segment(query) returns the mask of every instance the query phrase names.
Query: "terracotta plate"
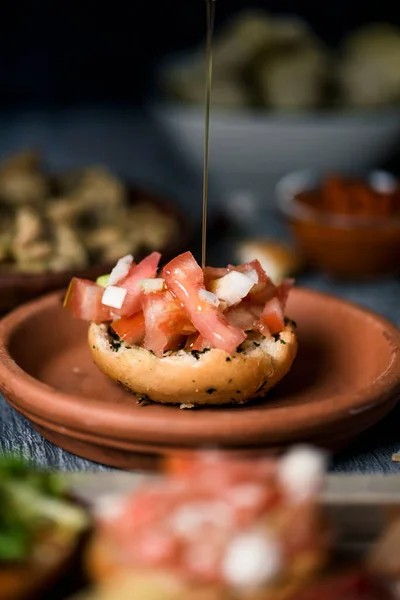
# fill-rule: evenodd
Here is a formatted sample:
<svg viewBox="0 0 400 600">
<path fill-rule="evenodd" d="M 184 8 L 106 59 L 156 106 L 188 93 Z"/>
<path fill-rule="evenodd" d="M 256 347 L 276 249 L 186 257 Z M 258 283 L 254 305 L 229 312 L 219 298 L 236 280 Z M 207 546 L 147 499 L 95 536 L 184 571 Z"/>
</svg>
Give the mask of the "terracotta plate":
<svg viewBox="0 0 400 600">
<path fill-rule="evenodd" d="M 148 459 L 148 466 L 152 466 L 157 457 L 176 449 L 189 450 L 199 445 L 214 446 L 249 452 L 280 449 L 293 442 L 308 441 L 334 449 L 341 447 L 350 439 L 376 422 L 388 413 L 396 403 L 400 390 L 400 331 L 381 317 L 351 304 L 327 295 L 300 288 L 293 291 L 286 313 L 298 322 L 299 352 L 291 372 L 265 400 L 244 407 L 180 410 L 178 406 L 138 405 L 135 398 L 106 378 L 93 364 L 86 343 L 87 324 L 72 319 L 61 307 L 62 293 L 52 294 L 17 309 L 0 322 L 0 386 L 9 403 L 28 418 L 47 439 L 72 452 L 96 461 L 126 468 L 134 468 Z"/>
<path fill-rule="evenodd" d="M 4 313 L 22 303 L 46 293 L 66 287 L 73 276 L 94 279 L 101 275 L 110 271 L 114 264 L 101 263 L 92 265 L 84 269 L 80 270 L 57 272 L 46 272 L 35 274 L 30 274 L 6 270 L 0 266 L 0 313 Z M 150 204 L 175 219 L 178 227 L 178 234 L 169 240 L 160 250 L 165 261 L 169 260 L 187 248 L 192 233 L 190 224 L 177 205 L 173 204 L 170 200 L 162 195 L 146 190 L 130 187 L 129 192 L 129 201 L 131 205 L 143 202 Z M 139 259 L 148 254 L 148 249 L 144 248 L 135 253 L 135 258 Z"/>
</svg>

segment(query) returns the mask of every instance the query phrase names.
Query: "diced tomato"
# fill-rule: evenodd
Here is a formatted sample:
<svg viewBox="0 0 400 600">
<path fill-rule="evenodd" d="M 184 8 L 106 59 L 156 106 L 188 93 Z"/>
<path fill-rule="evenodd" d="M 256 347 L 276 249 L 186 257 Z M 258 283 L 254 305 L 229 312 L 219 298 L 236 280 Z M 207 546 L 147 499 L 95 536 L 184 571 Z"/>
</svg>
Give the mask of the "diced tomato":
<svg viewBox="0 0 400 600">
<path fill-rule="evenodd" d="M 137 345 L 143 341 L 145 334 L 145 324 L 143 312 L 141 312 L 129 317 L 120 318 L 112 323 L 112 329 L 116 332 L 118 336 L 128 344 Z"/>
<path fill-rule="evenodd" d="M 238 265 L 228 265 L 228 270 L 234 270 L 238 271 L 242 273 L 246 273 L 252 270 L 256 270 L 258 277 L 258 283 L 262 283 L 268 281 L 268 277 L 261 265 L 258 259 L 255 259 L 250 262 Z"/>
<path fill-rule="evenodd" d="M 258 278 L 258 282 L 252 289 L 248 296 L 248 298 L 257 303 L 262 304 L 266 303 L 276 295 L 276 287 L 267 275 L 260 263 L 256 258 L 249 263 L 236 266 L 229 265 L 229 270 L 236 270 L 245 273 L 254 270 L 257 272 Z"/>
<path fill-rule="evenodd" d="M 118 283 L 118 286 L 128 290 L 121 309 L 114 311 L 122 317 L 129 317 L 141 310 L 141 298 L 143 294 L 139 282 L 143 279 L 155 278 L 161 256 L 160 252 L 154 252 L 135 265 L 131 267 L 127 276 Z"/>
<path fill-rule="evenodd" d="M 164 292 L 156 292 L 142 296 L 142 302 L 145 319 L 145 326 L 146 332 L 144 346 L 146 349 L 151 350 L 158 356 L 162 356 L 164 351 L 175 349 L 184 343 L 184 336 L 192 334 L 197 331 L 193 326 L 180 303 L 175 299 L 169 291 Z"/>
<path fill-rule="evenodd" d="M 294 284 L 294 279 L 285 278 L 277 288 L 276 293 L 276 295 L 279 300 L 281 304 L 283 312 L 285 310 L 289 294 Z"/>
<path fill-rule="evenodd" d="M 168 304 L 164 292 L 154 292 L 142 296 L 142 304 L 145 322 L 145 331 L 144 348 L 153 352 L 157 356 L 161 357 L 164 351 L 174 334 L 163 331 L 159 324 L 165 322 L 165 318 L 166 308 Z"/>
<path fill-rule="evenodd" d="M 147 567 L 152 566 L 163 567 L 168 567 L 172 563 L 176 563 L 178 559 L 178 555 L 180 548 L 179 540 L 168 530 L 163 531 L 162 528 L 155 526 L 156 527 L 143 529 L 136 538 L 134 544 L 136 553 L 138 557 L 138 562 L 143 564 Z"/>
<path fill-rule="evenodd" d="M 153 352 L 157 356 L 161 357 L 164 351 L 177 348 L 182 340 L 183 331 L 193 332 L 195 330 L 185 314 L 182 308 L 168 291 L 165 292 L 155 292 L 143 295 L 141 300 L 142 302 L 145 324 L 145 331 L 144 348 Z"/>
<path fill-rule="evenodd" d="M 125 499 L 121 508 L 116 514 L 101 520 L 101 525 L 114 540 L 126 547 L 131 545 L 142 529 L 147 529 L 153 524 L 161 521 L 171 507 L 169 499 L 163 490 L 150 488 L 139 490 Z"/>
<path fill-rule="evenodd" d="M 227 533 L 222 529 L 218 529 L 211 527 L 205 527 L 202 531 L 198 532 L 196 536 L 195 542 L 189 543 L 186 547 L 186 551 L 182 557 L 183 569 L 187 576 L 204 582 L 217 583 L 221 581 L 221 564 L 227 542 Z M 213 596 L 206 594 L 203 598 L 211 599 L 222 598 L 220 594 Z"/>
<path fill-rule="evenodd" d="M 190 351 L 192 349 L 193 345 L 196 341 L 199 334 L 195 333 L 194 333 L 192 334 L 191 334 L 186 338 L 185 349 L 186 350 Z"/>
<path fill-rule="evenodd" d="M 165 456 L 162 463 L 162 472 L 167 476 L 185 480 L 193 478 L 195 476 L 198 465 L 198 458 L 197 453 L 174 452 Z"/>
<path fill-rule="evenodd" d="M 240 304 L 228 310 L 224 313 L 227 320 L 230 324 L 239 328 L 245 331 L 249 331 L 253 329 L 256 323 L 257 319 L 253 313 L 249 309 L 245 302 Z"/>
<path fill-rule="evenodd" d="M 284 317 L 281 305 L 277 298 L 274 298 L 265 304 L 260 320 L 258 324 L 260 330 L 263 335 L 268 335 L 268 333 L 272 335 L 281 332 L 285 326 L 284 321 Z M 267 328 L 267 331 L 264 329 Z"/>
<path fill-rule="evenodd" d="M 178 479 L 192 482 L 197 481 L 201 484 L 202 481 L 206 482 L 206 489 L 209 491 L 211 485 L 215 484 L 221 493 L 228 493 L 226 488 L 232 485 L 247 482 L 264 482 L 276 477 L 277 464 L 273 459 L 264 457 L 252 459 L 237 457 L 233 458 L 222 451 L 200 451 L 192 453 L 178 452 L 169 455 L 164 461 L 164 472 L 168 475 Z"/>
<path fill-rule="evenodd" d="M 185 350 L 192 351 L 192 350 L 201 352 L 207 348 L 210 348 L 210 344 L 199 334 L 197 332 L 192 334 L 187 337 L 185 346 Z"/>
<path fill-rule="evenodd" d="M 210 347 L 210 345 L 205 338 L 200 335 L 197 335 L 197 336 L 193 343 L 190 350 L 202 352 L 205 349 Z"/>
<path fill-rule="evenodd" d="M 204 282 L 207 289 L 209 284 L 209 283 L 214 280 L 218 279 L 224 276 L 229 272 L 228 268 L 222 268 L 210 267 L 208 266 L 203 268 L 204 278 Z"/>
<path fill-rule="evenodd" d="M 196 329 L 191 322 L 180 302 L 168 291 L 164 292 L 164 296 L 166 303 L 166 312 L 164 321 L 160 319 L 159 326 L 166 334 L 188 335 L 196 333 Z"/>
<path fill-rule="evenodd" d="M 270 279 L 269 281 L 256 285 L 254 291 L 250 291 L 248 298 L 254 302 L 259 304 L 263 304 L 267 302 L 273 298 L 276 294 L 276 287 Z"/>
<path fill-rule="evenodd" d="M 205 289 L 203 271 L 189 251 L 174 259 L 164 267 L 164 276 L 168 288 L 184 307 L 192 323 L 203 337 L 209 342 L 212 347 L 219 348 L 231 354 L 243 342 L 246 336 L 242 330 L 229 324 L 217 307 L 210 304 L 199 297 L 199 290 Z"/>
<path fill-rule="evenodd" d="M 236 483 L 229 487 L 225 492 L 227 501 L 233 509 L 233 513 L 236 525 L 242 527 L 248 526 L 266 510 L 270 510 L 278 505 L 281 501 L 281 497 L 277 486 L 273 484 L 273 480 L 267 484 L 263 481 L 257 480 L 255 476 L 253 480 Z"/>
<path fill-rule="evenodd" d="M 185 336 L 178 334 L 177 335 L 173 335 L 170 337 L 168 342 L 165 348 L 164 347 L 164 352 L 167 351 L 171 351 L 176 350 L 183 347 L 185 343 Z"/>
<path fill-rule="evenodd" d="M 111 321 L 111 317 L 110 308 L 102 304 L 101 300 L 105 289 L 89 280 L 77 278 L 72 278 L 64 300 L 64 307 L 72 313 L 75 318 L 81 319 L 87 321 L 102 322 Z"/>
<path fill-rule="evenodd" d="M 264 309 L 264 305 L 256 304 L 252 303 L 251 301 L 247 302 L 243 302 L 243 305 L 246 305 L 247 310 L 253 314 L 256 319 L 260 319 L 261 316 Z"/>
</svg>

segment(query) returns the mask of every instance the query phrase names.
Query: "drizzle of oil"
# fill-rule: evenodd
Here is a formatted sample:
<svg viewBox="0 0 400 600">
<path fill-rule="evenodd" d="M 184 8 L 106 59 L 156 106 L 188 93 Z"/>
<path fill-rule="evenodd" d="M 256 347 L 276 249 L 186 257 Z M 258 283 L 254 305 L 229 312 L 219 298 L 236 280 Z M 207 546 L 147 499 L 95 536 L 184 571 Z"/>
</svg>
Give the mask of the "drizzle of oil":
<svg viewBox="0 0 400 600">
<path fill-rule="evenodd" d="M 203 200 L 202 223 L 202 267 L 204 268 L 206 264 L 207 219 L 208 189 L 209 153 L 209 138 L 210 116 L 211 93 L 212 77 L 212 44 L 214 28 L 215 12 L 215 0 L 206 0 L 207 20 L 206 55 L 206 75 L 205 98 L 205 122 L 204 145 L 204 159 L 203 182 Z"/>
</svg>

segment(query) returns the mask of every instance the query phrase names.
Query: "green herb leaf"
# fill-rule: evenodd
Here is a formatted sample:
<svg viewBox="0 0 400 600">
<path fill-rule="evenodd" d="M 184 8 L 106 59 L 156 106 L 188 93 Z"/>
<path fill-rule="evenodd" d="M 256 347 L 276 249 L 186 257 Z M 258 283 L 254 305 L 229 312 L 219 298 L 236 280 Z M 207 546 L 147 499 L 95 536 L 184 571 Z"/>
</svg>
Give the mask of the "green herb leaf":
<svg viewBox="0 0 400 600">
<path fill-rule="evenodd" d="M 103 275 L 97 278 L 96 281 L 97 285 L 98 285 L 105 288 L 106 286 L 107 288 L 109 278 L 110 276 L 108 273 L 107 275 Z"/>
</svg>

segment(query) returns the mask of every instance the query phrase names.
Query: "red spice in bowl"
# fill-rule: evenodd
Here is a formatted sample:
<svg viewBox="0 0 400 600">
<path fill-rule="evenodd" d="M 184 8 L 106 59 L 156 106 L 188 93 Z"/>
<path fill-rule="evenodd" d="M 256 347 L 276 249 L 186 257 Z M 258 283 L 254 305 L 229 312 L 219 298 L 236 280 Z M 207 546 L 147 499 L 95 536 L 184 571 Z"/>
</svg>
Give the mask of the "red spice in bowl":
<svg viewBox="0 0 400 600">
<path fill-rule="evenodd" d="M 276 190 L 279 207 L 288 220 L 289 225 L 300 249 L 310 264 L 319 268 L 334 276 L 345 277 L 365 277 L 400 272 L 400 183 L 389 174 L 381 171 L 373 171 L 365 179 L 333 175 L 320 179 L 310 172 L 297 172 L 284 177 L 278 184 Z"/>
</svg>

